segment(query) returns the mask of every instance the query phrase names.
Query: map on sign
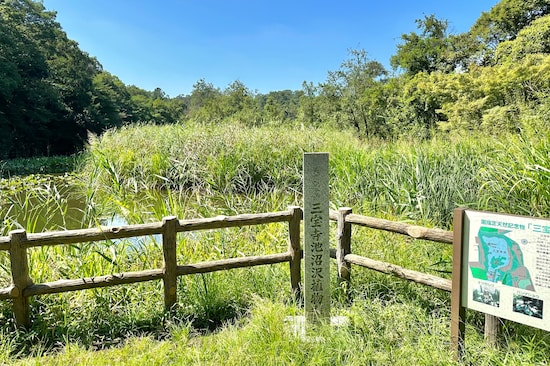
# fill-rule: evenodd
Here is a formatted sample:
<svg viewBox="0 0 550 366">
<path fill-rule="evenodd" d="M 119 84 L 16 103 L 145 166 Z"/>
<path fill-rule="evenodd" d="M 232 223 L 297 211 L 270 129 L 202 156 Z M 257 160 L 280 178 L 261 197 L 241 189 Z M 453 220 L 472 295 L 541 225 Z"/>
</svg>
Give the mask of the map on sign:
<svg viewBox="0 0 550 366">
<path fill-rule="evenodd" d="M 463 236 L 462 305 L 468 308 L 550 331 L 550 273 L 550 220 L 467 210 L 464 217 Z"/>
<path fill-rule="evenodd" d="M 534 286 L 528 268 L 524 265 L 523 254 L 520 245 L 505 235 L 511 231 L 481 226 L 475 239 L 479 246 L 478 255 L 479 257 L 477 262 L 470 262 L 470 269 L 474 278 L 488 281 L 518 288 L 534 291 Z"/>
</svg>

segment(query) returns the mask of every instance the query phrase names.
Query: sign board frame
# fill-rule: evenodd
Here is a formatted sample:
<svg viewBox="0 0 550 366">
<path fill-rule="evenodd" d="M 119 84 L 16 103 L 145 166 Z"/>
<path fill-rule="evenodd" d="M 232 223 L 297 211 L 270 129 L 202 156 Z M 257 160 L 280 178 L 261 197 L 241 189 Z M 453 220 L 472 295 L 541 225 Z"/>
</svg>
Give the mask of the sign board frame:
<svg viewBox="0 0 550 366">
<path fill-rule="evenodd" d="M 550 331 L 550 219 L 462 209 L 456 209 L 454 213 L 453 270 L 451 304 L 451 338 L 454 352 L 459 356 L 463 353 L 465 309 L 470 309 L 548 331 Z"/>
</svg>

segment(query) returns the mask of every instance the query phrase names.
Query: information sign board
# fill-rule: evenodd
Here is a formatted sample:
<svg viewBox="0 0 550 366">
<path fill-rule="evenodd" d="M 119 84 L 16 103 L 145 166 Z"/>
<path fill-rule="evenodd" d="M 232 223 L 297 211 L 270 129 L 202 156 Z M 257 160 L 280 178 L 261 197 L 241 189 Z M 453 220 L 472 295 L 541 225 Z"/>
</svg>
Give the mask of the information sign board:
<svg viewBox="0 0 550 366">
<path fill-rule="evenodd" d="M 522 216 L 508 215 L 477 211 L 466 210 L 463 217 L 462 246 L 462 287 L 461 306 L 545 330 L 550 331 L 550 220 Z"/>
</svg>

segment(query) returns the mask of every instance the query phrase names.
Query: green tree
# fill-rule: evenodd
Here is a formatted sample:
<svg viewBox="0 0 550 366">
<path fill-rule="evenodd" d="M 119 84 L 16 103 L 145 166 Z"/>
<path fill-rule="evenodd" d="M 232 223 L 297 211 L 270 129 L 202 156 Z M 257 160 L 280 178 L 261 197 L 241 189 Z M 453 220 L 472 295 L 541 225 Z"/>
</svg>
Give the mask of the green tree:
<svg viewBox="0 0 550 366">
<path fill-rule="evenodd" d="M 408 75 L 414 75 L 420 72 L 447 71 L 452 71 L 456 65 L 450 59 L 450 53 L 452 52 L 451 43 L 447 33 L 448 21 L 438 19 L 433 15 L 416 20 L 417 28 L 421 31 L 420 34 L 413 32 L 400 36 L 403 42 L 398 45 L 396 54 L 391 57 L 390 63 L 394 69 L 400 68 L 405 71 Z"/>
<path fill-rule="evenodd" d="M 187 110 L 186 100 L 180 97 L 170 98 L 161 88 L 157 88 L 151 92 L 145 90 L 132 85 L 125 88 L 130 96 L 130 103 L 128 109 L 128 122 L 141 122 L 159 124 L 169 124 L 178 122 L 183 118 Z"/>
<path fill-rule="evenodd" d="M 300 98 L 299 105 L 299 120 L 304 123 L 310 125 L 314 126 L 320 124 L 321 120 L 318 103 L 319 99 L 319 87 L 315 86 L 312 82 L 308 82 L 304 81 L 302 84 L 302 94 Z"/>
<path fill-rule="evenodd" d="M 252 92 L 239 80 L 236 80 L 231 83 L 228 86 L 224 91 L 222 100 L 223 116 L 224 118 L 238 115 L 239 114 L 241 118 L 248 114 L 252 113 L 255 105 Z"/>
<path fill-rule="evenodd" d="M 91 122 L 88 126 L 91 132 L 98 134 L 108 128 L 121 126 L 134 121 L 134 112 L 130 94 L 122 81 L 117 77 L 104 70 L 95 76 L 93 80 L 93 84 L 92 101 L 90 110 L 91 116 Z"/>
<path fill-rule="evenodd" d="M 337 103 L 338 105 L 332 107 L 333 113 L 338 115 L 337 119 L 342 118 L 359 133 L 366 136 L 375 135 L 383 135 L 387 129 L 384 123 L 384 119 L 378 118 L 378 113 L 373 108 L 375 104 L 368 97 L 374 95 L 371 90 L 377 87 L 381 80 L 387 73 L 383 66 L 379 62 L 368 59 L 366 51 L 362 50 L 350 50 L 351 58 L 343 62 L 339 70 L 329 73 L 326 83 L 321 86 L 327 102 Z"/>
<path fill-rule="evenodd" d="M 4 136 L 10 136 L 10 139 L 18 139 L 18 143 L 7 154 L 11 156 L 24 156 L 40 154 L 56 154 L 73 152 L 82 145 L 86 136 L 87 125 L 90 121 L 88 108 L 91 101 L 92 78 L 98 70 L 98 63 L 80 50 L 75 42 L 69 40 L 55 19 L 55 13 L 46 11 L 41 3 L 29 0 L 6 0 L 0 3 L 0 18 L 2 25 L 1 43 L 3 71 L 6 81 L 2 83 L 2 95 L 6 102 L 2 107 Z"/>
<path fill-rule="evenodd" d="M 178 122 L 184 115 L 186 107 L 183 101 L 177 98 L 169 98 L 167 94 L 159 88 L 156 88 L 152 93 L 152 112 L 153 122 L 157 124 L 170 124 Z"/>
<path fill-rule="evenodd" d="M 512 40 L 501 42 L 497 47 L 495 55 L 496 55 L 496 63 L 501 64 L 507 62 L 517 62 L 523 59 L 528 55 L 533 54 L 546 55 L 550 54 L 550 15 L 546 15 L 535 20 L 527 26 L 520 30 L 516 38 Z"/>
<path fill-rule="evenodd" d="M 494 134 L 505 132 L 521 132 L 521 111 L 526 109 L 537 110 L 539 105 L 547 103 L 547 97 L 550 92 L 550 56 L 530 55 L 518 62 L 488 67 L 475 66 L 468 73 L 449 75 L 436 79 L 433 74 L 425 83 L 435 95 L 439 95 L 441 106 L 440 113 L 445 116 L 446 122 L 441 122 L 439 127 L 445 130 L 468 131 L 478 130 Z"/>
<path fill-rule="evenodd" d="M 298 118 L 300 99 L 303 93 L 302 91 L 283 90 L 281 91 L 272 91 L 265 95 L 258 94 L 255 98 L 260 108 L 263 112 L 265 119 L 269 121 L 287 122 L 296 120 Z"/>
<path fill-rule="evenodd" d="M 220 104 L 222 93 L 218 88 L 214 87 L 212 83 L 207 82 L 203 79 L 199 79 L 193 86 L 189 99 L 188 115 L 190 119 L 200 123 L 215 123 L 220 122 L 223 118 L 222 109 L 221 111 Z"/>
<path fill-rule="evenodd" d="M 131 108 L 132 112 L 131 121 L 134 122 L 143 122 L 147 123 L 153 121 L 152 104 L 152 100 L 151 93 L 134 85 L 130 85 L 126 87 L 126 89 L 130 96 Z"/>
<path fill-rule="evenodd" d="M 37 22 L 41 19 L 35 13 L 40 10 L 37 5 L 29 1 L 0 2 L 0 143 L 0 158 L 24 156 L 28 156 L 47 152 L 52 145 L 52 132 L 50 128 L 50 122 L 57 114 L 61 113 L 62 107 L 59 102 L 57 92 L 47 80 L 49 73 L 47 60 L 43 51 L 32 37 L 36 30 L 31 29 L 23 24 L 26 13 L 32 11 L 28 17 L 27 22 Z"/>
<path fill-rule="evenodd" d="M 483 64 L 494 64 L 494 53 L 497 47 L 501 42 L 513 40 L 523 28 L 529 25 L 536 19 L 546 15 L 550 14 L 550 2 L 547 0 L 503 0 L 498 3 L 488 12 L 483 12 L 471 29 L 469 33 L 480 42 L 479 53 L 478 57 Z"/>
</svg>

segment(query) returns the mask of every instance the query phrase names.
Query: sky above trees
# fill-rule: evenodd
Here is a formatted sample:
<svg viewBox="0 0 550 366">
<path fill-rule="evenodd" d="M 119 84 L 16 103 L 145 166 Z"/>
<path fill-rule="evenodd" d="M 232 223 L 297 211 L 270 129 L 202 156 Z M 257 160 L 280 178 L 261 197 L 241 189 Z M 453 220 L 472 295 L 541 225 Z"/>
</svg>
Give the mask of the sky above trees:
<svg viewBox="0 0 550 366">
<path fill-rule="evenodd" d="M 105 69 L 116 75 L 125 83 L 149 90 L 159 87 L 172 97 L 181 94 L 189 94 L 197 80 L 204 79 L 219 87 L 225 87 L 235 80 L 240 80 L 249 88 L 263 93 L 287 89 L 300 90 L 303 81 L 318 83 L 326 79 L 328 71 L 337 69 L 346 58 L 350 49 L 365 49 L 369 58 L 379 61 L 390 70 L 390 57 L 395 54 L 401 35 L 416 30 L 415 20 L 431 14 L 439 18 L 448 20 L 450 33 L 466 32 L 484 11 L 488 11 L 499 1 L 495 0 L 464 0 L 458 1 L 424 0 L 363 1 L 357 0 L 336 2 L 320 1 L 218 1 L 206 0 L 196 1 L 168 0 L 157 2 L 146 0 L 81 0 L 77 1 L 55 0 L 43 0 L 44 8 L 57 12 L 57 20 L 70 38 L 79 43 L 80 48 L 98 59 Z"/>
<path fill-rule="evenodd" d="M 263 36 L 275 41 L 287 33 L 285 47 L 296 47 L 304 41 L 297 34 L 308 34 L 312 39 L 318 36 L 312 29 L 278 25 L 272 35 L 254 32 L 253 24 L 261 28 L 265 22 L 251 23 L 249 27 L 233 23 L 222 36 L 219 30 L 209 29 L 200 36 L 211 55 L 197 51 L 189 57 L 175 55 L 178 42 L 161 43 L 162 35 L 131 27 L 135 33 L 127 33 L 125 43 L 110 54 L 120 58 L 121 69 L 110 65 L 101 54 L 93 51 L 82 42 L 83 51 L 61 27 L 54 11 L 46 11 L 41 0 L 7 0 L 0 2 L 0 47 L 6 57 L 0 57 L 0 158 L 73 153 L 83 147 L 90 133 L 99 134 L 108 129 L 139 123 L 165 124 L 189 121 L 202 124 L 237 123 L 253 126 L 284 123 L 352 128 L 361 136 L 385 138 L 407 137 L 429 138 L 440 131 L 448 132 L 481 131 L 491 134 L 504 133 L 531 133 L 550 120 L 550 76 L 550 5 L 547 0 L 503 0 L 468 25 L 468 32 L 458 32 L 452 20 L 424 14 L 414 22 L 416 29 L 401 34 L 394 42 L 389 63 L 401 72 L 393 73 L 380 60 L 385 58 L 368 53 L 369 47 L 348 48 L 339 66 L 329 65 L 330 54 L 309 61 L 319 73 L 316 78 L 313 66 L 308 69 L 298 54 L 289 51 L 274 61 L 262 54 L 272 50 L 262 44 Z M 98 50 L 114 48 L 122 33 L 113 28 Z M 241 58 L 260 68 L 236 68 L 232 56 Z M 172 32 L 200 33 L 186 26 L 174 25 Z M 306 69 L 292 79 L 288 69 Z M 319 46 L 309 52 L 328 52 L 329 47 Z M 103 39 L 98 31 L 109 28 L 104 24 L 94 35 L 94 39 Z M 204 62 L 208 57 L 215 58 L 219 65 Z M 180 52 L 193 43 L 189 41 L 181 46 Z M 281 43 L 271 42 L 272 47 L 281 47 Z M 250 13 L 246 19 L 258 20 Z M 169 63 L 174 59 L 179 63 L 175 66 Z M 225 53 L 232 46 L 236 51 Z M 170 99 L 166 92 L 177 96 Z M 302 56 L 309 57 L 307 49 Z"/>
</svg>

